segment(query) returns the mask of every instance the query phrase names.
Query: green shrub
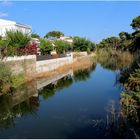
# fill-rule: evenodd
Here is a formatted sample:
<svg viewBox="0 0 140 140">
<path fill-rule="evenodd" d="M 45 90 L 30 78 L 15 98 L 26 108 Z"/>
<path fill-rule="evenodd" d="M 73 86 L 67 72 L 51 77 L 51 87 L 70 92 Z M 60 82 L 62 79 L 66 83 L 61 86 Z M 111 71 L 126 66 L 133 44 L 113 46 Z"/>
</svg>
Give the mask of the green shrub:
<svg viewBox="0 0 140 140">
<path fill-rule="evenodd" d="M 60 54 L 60 53 L 64 53 L 70 50 L 71 50 L 72 47 L 70 43 L 62 40 L 57 40 L 55 41 L 54 41 L 56 52 Z"/>
<path fill-rule="evenodd" d="M 53 48 L 53 43 L 50 41 L 44 39 L 40 39 L 40 46 L 41 52 L 43 55 L 47 54 L 51 54 L 49 53 L 53 50 L 54 46 Z"/>
<path fill-rule="evenodd" d="M 16 88 L 23 84 L 24 82 L 25 84 L 25 78 L 24 74 L 18 74 L 20 75 L 12 76 L 11 80 L 12 78 L 12 87 Z"/>
<path fill-rule="evenodd" d="M 0 62 L 0 93 L 3 94 L 1 93 L 5 93 L 9 92 L 12 84 L 11 77 L 11 72 L 8 66 L 6 66 L 6 64 L 2 62 Z"/>
</svg>

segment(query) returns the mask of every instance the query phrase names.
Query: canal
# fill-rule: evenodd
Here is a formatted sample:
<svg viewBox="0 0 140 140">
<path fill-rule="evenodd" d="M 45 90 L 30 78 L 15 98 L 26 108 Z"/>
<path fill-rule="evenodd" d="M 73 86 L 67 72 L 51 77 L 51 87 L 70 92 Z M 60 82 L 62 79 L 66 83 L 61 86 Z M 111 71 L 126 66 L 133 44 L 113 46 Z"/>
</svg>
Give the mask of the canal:
<svg viewBox="0 0 140 140">
<path fill-rule="evenodd" d="M 123 87 L 118 81 L 119 70 L 110 69 L 102 66 L 99 62 L 98 64 L 93 64 L 91 68 L 76 71 L 70 70 L 58 76 L 53 79 L 42 79 L 35 81 L 31 82 L 21 86 L 13 95 L 9 95 L 0 97 L 0 138 L 9 138 L 13 139 L 18 138 L 51 138 L 55 139 L 72 138 L 118 138 L 119 136 L 116 132 L 116 127 L 120 110 L 120 94 L 123 88 Z"/>
</svg>

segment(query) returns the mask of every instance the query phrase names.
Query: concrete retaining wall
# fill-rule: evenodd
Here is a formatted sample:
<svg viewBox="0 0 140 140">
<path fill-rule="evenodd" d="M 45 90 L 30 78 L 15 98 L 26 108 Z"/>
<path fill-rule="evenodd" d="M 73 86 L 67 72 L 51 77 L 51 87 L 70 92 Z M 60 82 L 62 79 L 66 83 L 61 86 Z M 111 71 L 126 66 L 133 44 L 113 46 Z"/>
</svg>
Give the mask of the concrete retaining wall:
<svg viewBox="0 0 140 140">
<path fill-rule="evenodd" d="M 13 75 L 21 74 L 32 75 L 36 73 L 40 73 L 50 71 L 56 69 L 61 66 L 66 65 L 64 64 L 69 64 L 73 62 L 73 56 L 74 55 L 70 54 L 66 57 L 53 59 L 38 61 L 36 61 L 36 57 L 35 55 L 31 55 L 18 57 L 17 56 L 15 57 L 9 57 L 4 60 L 3 61 L 9 66 L 11 70 Z"/>
<path fill-rule="evenodd" d="M 73 56 L 72 55 L 70 56 L 66 56 L 68 57 L 54 59 L 41 61 L 37 61 L 36 64 L 36 72 L 38 73 L 50 71 L 57 69 L 57 68 L 66 64 L 70 64 L 73 63 Z"/>
<path fill-rule="evenodd" d="M 24 74 L 28 74 L 26 75 L 36 73 L 36 56 L 34 55 L 29 55 L 27 56 L 20 56 L 22 57 L 17 56 L 13 57 L 9 57 L 4 60 L 3 61 L 9 66 L 11 70 L 13 75 L 22 74 L 20 73 Z"/>
</svg>

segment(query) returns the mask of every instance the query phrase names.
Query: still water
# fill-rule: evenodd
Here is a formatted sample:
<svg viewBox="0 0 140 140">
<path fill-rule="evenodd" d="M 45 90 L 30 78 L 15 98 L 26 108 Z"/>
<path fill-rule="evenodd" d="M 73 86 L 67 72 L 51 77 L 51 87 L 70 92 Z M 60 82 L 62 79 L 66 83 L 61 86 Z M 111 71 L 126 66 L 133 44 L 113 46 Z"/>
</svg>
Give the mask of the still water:
<svg viewBox="0 0 140 140">
<path fill-rule="evenodd" d="M 110 112 L 113 108 L 117 113 L 120 108 L 119 104 L 120 100 L 120 94 L 122 90 L 122 86 L 117 82 L 117 75 L 119 74 L 119 70 L 117 71 L 111 70 L 104 68 L 99 64 L 95 64 L 92 68 L 85 70 L 74 72 L 72 70 L 53 79 L 48 81 L 44 79 L 30 83 L 19 88 L 14 95 L 0 97 L 0 138 L 52 138 L 56 139 L 63 138 L 117 138 L 113 130 L 109 129 L 109 124 Z"/>
</svg>

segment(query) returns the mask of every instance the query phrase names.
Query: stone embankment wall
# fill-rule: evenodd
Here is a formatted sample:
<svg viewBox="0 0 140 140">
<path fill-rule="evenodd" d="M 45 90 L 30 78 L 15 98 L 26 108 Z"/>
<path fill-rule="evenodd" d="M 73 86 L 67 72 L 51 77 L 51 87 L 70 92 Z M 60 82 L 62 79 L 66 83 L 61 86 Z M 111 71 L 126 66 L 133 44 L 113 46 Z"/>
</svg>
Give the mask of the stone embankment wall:
<svg viewBox="0 0 140 140">
<path fill-rule="evenodd" d="M 13 75 L 22 74 L 31 74 L 36 73 L 36 56 L 34 55 L 29 55 L 27 56 L 20 56 L 22 57 L 17 56 L 13 57 L 9 57 L 4 60 L 3 60 L 10 68 Z"/>
<path fill-rule="evenodd" d="M 18 56 L 14 57 L 9 57 L 4 60 L 3 61 L 9 66 L 11 70 L 13 75 L 21 74 L 32 75 L 36 73 L 39 73 L 51 71 L 57 69 L 57 68 L 66 64 L 74 63 L 73 62 L 73 56 L 71 53 L 69 56 L 61 58 L 51 59 L 48 60 L 36 61 L 36 56 L 34 55 L 32 55 L 17 57 Z"/>
</svg>

